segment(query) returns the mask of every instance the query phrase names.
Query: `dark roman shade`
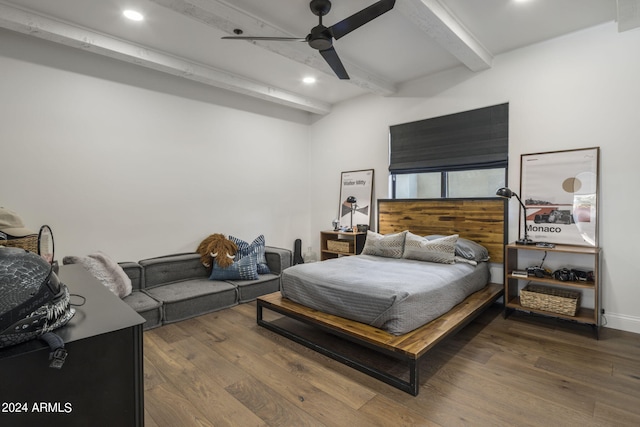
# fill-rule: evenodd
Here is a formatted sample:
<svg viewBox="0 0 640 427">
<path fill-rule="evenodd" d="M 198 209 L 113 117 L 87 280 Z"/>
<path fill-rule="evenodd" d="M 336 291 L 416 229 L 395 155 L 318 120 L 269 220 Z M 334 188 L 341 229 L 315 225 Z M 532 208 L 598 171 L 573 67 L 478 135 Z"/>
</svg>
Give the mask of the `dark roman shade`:
<svg viewBox="0 0 640 427">
<path fill-rule="evenodd" d="M 492 168 L 508 167 L 508 103 L 498 105 L 414 122 L 390 126 L 390 163 L 389 170 L 393 174 Z"/>
</svg>

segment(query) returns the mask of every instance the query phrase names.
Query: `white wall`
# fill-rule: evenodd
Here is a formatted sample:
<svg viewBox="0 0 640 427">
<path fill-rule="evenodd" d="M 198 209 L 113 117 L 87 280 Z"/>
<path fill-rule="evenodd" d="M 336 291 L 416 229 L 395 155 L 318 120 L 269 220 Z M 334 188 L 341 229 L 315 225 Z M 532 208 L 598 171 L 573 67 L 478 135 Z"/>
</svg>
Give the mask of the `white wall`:
<svg viewBox="0 0 640 427">
<path fill-rule="evenodd" d="M 611 23 L 496 57 L 491 70 L 474 74 L 462 69 L 451 70 L 440 75 L 403 85 L 397 96 L 388 98 L 366 96 L 338 105 L 331 114 L 316 121 L 312 126 L 312 168 L 311 191 L 315 196 L 312 202 L 311 230 L 327 229 L 335 215 L 339 191 L 338 178 L 341 171 L 375 168 L 376 198 L 388 198 L 388 126 L 508 102 L 510 106 L 510 159 L 509 182 L 513 189 L 519 188 L 520 154 L 599 146 L 601 150 L 600 177 L 600 245 L 603 249 L 602 270 L 603 302 L 609 327 L 640 332 L 640 291 L 635 263 L 638 213 L 640 209 L 640 200 L 634 187 L 640 183 L 640 171 L 636 164 L 640 156 L 640 55 L 640 29 L 618 33 L 615 24 Z M 510 240 L 517 238 L 518 208 L 514 200 L 510 212 Z M 318 237 L 313 237 L 316 247 Z"/>
<path fill-rule="evenodd" d="M 308 167 L 309 115 L 251 99 L 246 99 L 178 78 L 6 31 L 0 31 L 0 205 L 18 212 L 29 228 L 36 229 L 43 223 L 53 228 L 57 260 L 66 255 L 83 255 L 99 249 L 121 261 L 195 250 L 200 241 L 209 234 L 217 232 L 234 235 L 250 241 L 262 232 L 268 244 L 292 249 L 294 240 L 309 234 Z"/>
<path fill-rule="evenodd" d="M 610 327 L 640 332 L 640 287 L 636 285 L 635 242 L 639 198 L 633 195 L 640 176 L 636 163 L 640 149 L 640 85 L 636 84 L 640 69 L 640 29 L 618 34 L 612 23 L 496 57 L 492 69 L 474 74 L 460 68 L 404 85 L 395 97 L 366 96 L 336 106 L 333 112 L 308 124 L 308 115 L 86 53 L 0 30 L 0 204 L 20 212 L 29 226 L 52 225 L 56 239 L 57 257 L 102 249 L 118 260 L 132 260 L 179 251 L 190 251 L 210 232 L 225 232 L 249 239 L 262 232 L 270 245 L 292 247 L 295 237 L 318 250 L 319 231 L 330 227 L 337 213 L 340 171 L 375 168 L 375 197 L 388 198 L 388 126 L 501 103 L 510 102 L 510 186 L 518 189 L 520 155 L 526 153 L 601 146 L 600 241 L 603 251 L 603 304 Z M 518 211 L 514 201 L 510 213 L 510 239 L 516 239 Z"/>
</svg>

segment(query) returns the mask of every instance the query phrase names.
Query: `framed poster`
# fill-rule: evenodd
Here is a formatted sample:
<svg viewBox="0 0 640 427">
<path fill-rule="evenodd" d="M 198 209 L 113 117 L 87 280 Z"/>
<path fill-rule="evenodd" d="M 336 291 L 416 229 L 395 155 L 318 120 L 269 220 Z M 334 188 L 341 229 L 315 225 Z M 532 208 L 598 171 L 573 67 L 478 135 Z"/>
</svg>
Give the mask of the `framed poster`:
<svg viewBox="0 0 640 427">
<path fill-rule="evenodd" d="M 339 210 L 338 217 L 341 229 L 349 230 L 351 227 L 355 228 L 357 224 L 361 224 L 370 225 L 370 219 L 372 200 L 372 195 L 374 172 L 373 168 L 365 170 L 341 172 Z"/>
<path fill-rule="evenodd" d="M 598 245 L 598 211 L 597 207 L 598 199 L 599 147 L 591 148 L 532 154 L 522 154 L 521 159 L 521 198 L 526 209 L 526 221 L 524 226 L 533 241 L 594 247 Z"/>
</svg>

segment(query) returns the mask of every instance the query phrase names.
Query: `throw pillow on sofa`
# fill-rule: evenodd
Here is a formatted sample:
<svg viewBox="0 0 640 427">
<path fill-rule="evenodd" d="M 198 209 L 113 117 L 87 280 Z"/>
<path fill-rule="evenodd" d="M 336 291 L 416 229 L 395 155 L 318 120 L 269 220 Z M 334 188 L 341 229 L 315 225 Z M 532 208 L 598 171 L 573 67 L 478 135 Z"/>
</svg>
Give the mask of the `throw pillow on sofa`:
<svg viewBox="0 0 640 427">
<path fill-rule="evenodd" d="M 240 260 L 245 257 L 253 254 L 256 256 L 257 264 L 257 270 L 258 274 L 268 274 L 271 272 L 267 264 L 265 253 L 265 240 L 264 235 L 260 235 L 250 243 L 230 235 L 228 238 L 237 245 L 238 249 L 236 256 L 236 261 Z"/>
<path fill-rule="evenodd" d="M 132 293 L 132 285 L 131 280 L 124 271 L 121 266 L 104 253 L 99 251 L 87 256 L 65 256 L 63 259 L 63 264 L 80 264 L 93 276 L 116 295 L 122 299 Z"/>
<path fill-rule="evenodd" d="M 237 261 L 234 261 L 231 266 L 224 268 L 220 267 L 217 262 L 214 262 L 211 274 L 209 278 L 211 280 L 258 280 L 257 261 L 255 254 L 251 254 L 251 255 L 244 257 Z"/>
</svg>

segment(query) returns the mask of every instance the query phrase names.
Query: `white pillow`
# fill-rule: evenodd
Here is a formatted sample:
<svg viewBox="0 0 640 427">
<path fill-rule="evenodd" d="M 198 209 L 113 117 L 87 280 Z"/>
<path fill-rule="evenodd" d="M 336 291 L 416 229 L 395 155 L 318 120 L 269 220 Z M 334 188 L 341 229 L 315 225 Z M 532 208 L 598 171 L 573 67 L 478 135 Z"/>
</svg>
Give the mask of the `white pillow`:
<svg viewBox="0 0 640 427">
<path fill-rule="evenodd" d="M 127 276 L 122 267 L 102 252 L 97 252 L 86 256 L 65 256 L 63 259 L 63 264 L 81 264 L 87 270 L 100 282 L 120 298 L 124 298 L 132 293 L 132 286 L 131 279 Z"/>
<path fill-rule="evenodd" d="M 408 232 L 406 236 L 403 258 L 416 260 L 433 262 L 447 264 L 453 264 L 455 261 L 455 245 L 459 237 L 457 234 L 432 240 L 429 240 L 421 236 Z"/>
<path fill-rule="evenodd" d="M 361 253 L 367 255 L 372 255 L 391 258 L 401 258 L 403 253 L 405 237 L 407 231 L 392 234 L 384 235 L 368 230 L 364 247 Z"/>
</svg>

